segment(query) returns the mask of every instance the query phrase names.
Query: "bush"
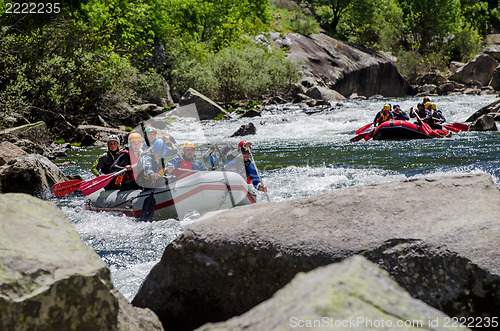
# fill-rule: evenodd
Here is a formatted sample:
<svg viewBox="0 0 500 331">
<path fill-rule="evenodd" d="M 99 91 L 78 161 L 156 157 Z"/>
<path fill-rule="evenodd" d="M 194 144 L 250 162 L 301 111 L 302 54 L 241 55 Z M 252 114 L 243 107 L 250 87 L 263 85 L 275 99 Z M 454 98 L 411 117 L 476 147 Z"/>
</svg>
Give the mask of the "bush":
<svg viewBox="0 0 500 331">
<path fill-rule="evenodd" d="M 267 93 L 287 92 L 299 78 L 297 67 L 286 58 L 281 51 L 272 51 L 252 43 L 242 45 L 228 47 L 217 53 L 209 52 L 206 57 L 194 58 L 187 56 L 178 59 L 174 64 L 174 68 L 172 72 L 172 87 L 176 93 L 181 94 L 191 87 L 215 100 L 226 102 L 236 99 L 247 99 L 258 98 Z"/>
</svg>

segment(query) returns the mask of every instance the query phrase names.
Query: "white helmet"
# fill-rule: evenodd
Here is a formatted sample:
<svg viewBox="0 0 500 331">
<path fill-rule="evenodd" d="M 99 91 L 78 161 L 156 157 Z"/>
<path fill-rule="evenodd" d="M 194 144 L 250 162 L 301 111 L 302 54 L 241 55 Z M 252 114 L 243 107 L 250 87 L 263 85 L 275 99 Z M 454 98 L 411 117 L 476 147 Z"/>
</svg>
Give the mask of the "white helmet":
<svg viewBox="0 0 500 331">
<path fill-rule="evenodd" d="M 116 135 L 110 135 L 107 139 L 107 143 L 109 143 L 111 141 L 115 141 L 119 144 L 117 145 L 120 145 L 120 140 L 118 136 Z"/>
</svg>

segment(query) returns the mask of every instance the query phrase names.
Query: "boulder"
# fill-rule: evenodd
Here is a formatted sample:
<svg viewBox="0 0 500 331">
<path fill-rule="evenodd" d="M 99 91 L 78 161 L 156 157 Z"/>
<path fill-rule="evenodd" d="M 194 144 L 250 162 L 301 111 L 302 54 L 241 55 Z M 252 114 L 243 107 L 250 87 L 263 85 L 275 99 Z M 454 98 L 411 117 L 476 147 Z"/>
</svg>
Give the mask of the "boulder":
<svg viewBox="0 0 500 331">
<path fill-rule="evenodd" d="M 2 229 L 0 236 L 0 322 L 0 330 L 145 330 L 163 330 L 157 318 L 151 311 L 132 307 L 126 300 L 112 285 L 109 270 L 106 264 L 100 260 L 97 254 L 80 240 L 78 233 L 56 205 L 24 194 L 2 194 L 0 198 L 0 222 Z M 141 325 L 145 328 L 132 327 Z"/>
<path fill-rule="evenodd" d="M 342 95 L 336 91 L 331 89 L 319 86 L 316 86 L 312 87 L 306 91 L 306 95 L 316 100 L 332 101 L 345 100 L 346 98 Z"/>
<path fill-rule="evenodd" d="M 450 61 L 449 69 L 451 72 L 455 72 L 456 71 L 460 68 L 466 65 L 466 63 L 456 61 L 452 61 L 451 63 Z"/>
<path fill-rule="evenodd" d="M 61 170 L 53 163 L 45 157 L 37 154 L 32 154 L 24 156 L 18 157 L 12 160 L 7 164 L 0 167 L 0 193 L 25 193 L 38 196 L 46 196 L 51 194 L 53 184 L 68 180 Z"/>
<path fill-rule="evenodd" d="M 490 45 L 483 49 L 483 53 L 493 58 L 498 61 L 500 61 L 500 45 Z"/>
<path fill-rule="evenodd" d="M 388 273 L 361 256 L 354 256 L 343 262 L 322 267 L 306 273 L 299 273 L 285 287 L 274 294 L 272 298 L 260 304 L 241 316 L 216 324 L 207 324 L 196 331 L 246 330 L 251 331 L 303 328 L 311 329 L 354 330 L 394 329 L 401 330 L 435 330 L 438 324 L 442 327 L 447 316 L 441 312 L 412 297 L 389 277 Z M 461 330 L 468 330 L 463 326 Z"/>
<path fill-rule="evenodd" d="M 223 108 L 207 97 L 193 89 L 189 88 L 187 92 L 184 94 L 179 102 L 180 107 L 178 111 L 178 115 L 182 117 L 191 117 L 196 118 L 200 120 L 209 120 L 213 119 L 222 114 L 230 116 L 230 114 L 223 109 Z"/>
<path fill-rule="evenodd" d="M 5 141 L 0 143 L 0 166 L 2 166 L 15 158 L 27 155 L 27 154 L 24 150 L 9 142 Z"/>
<path fill-rule="evenodd" d="M 466 121 L 467 122 L 472 122 L 478 119 L 480 116 L 491 113 L 495 113 L 500 112 L 500 100 L 497 100 L 486 106 L 477 111 L 469 117 Z"/>
<path fill-rule="evenodd" d="M 343 260 L 353 255 L 360 254 L 387 270 L 394 279 L 413 296 L 451 316 L 496 316 L 500 310 L 500 223 L 500 191 L 487 173 L 404 180 L 400 182 L 352 187 L 302 199 L 240 207 L 206 216 L 188 226 L 180 237 L 167 246 L 161 260 L 150 272 L 133 301 L 135 306 L 152 308 L 164 323 L 174 328 L 192 328 L 206 323 L 224 320 L 243 313 L 272 296 L 298 273 Z"/>
<path fill-rule="evenodd" d="M 440 72 L 436 71 L 432 71 L 418 78 L 417 78 L 416 82 L 418 85 L 431 84 L 438 85 L 445 82 L 447 80 Z"/>
<path fill-rule="evenodd" d="M 494 117 L 488 114 L 486 114 L 479 117 L 479 118 L 472 122 L 472 123 L 469 127 L 470 132 L 471 131 L 498 131 Z"/>
<path fill-rule="evenodd" d="M 286 48 L 288 56 L 291 60 L 303 64 L 303 76 L 307 77 L 307 82 L 302 84 L 308 88 L 318 84 L 336 91 L 344 96 L 348 96 L 356 92 L 359 95 L 368 97 L 377 94 L 395 97 L 406 96 L 412 92 L 410 83 L 402 76 L 393 62 L 382 54 L 361 47 L 355 48 L 323 34 L 313 34 L 307 37 L 294 33 L 290 33 L 283 38 L 279 38 L 274 42 L 274 46 L 280 48 Z"/>
<path fill-rule="evenodd" d="M 260 117 L 262 116 L 260 111 L 255 109 L 250 109 L 248 110 L 247 110 L 239 117 L 246 118 Z"/>
<path fill-rule="evenodd" d="M 450 81 L 446 81 L 437 86 L 436 91 L 438 95 L 446 95 L 450 93 L 459 89 L 463 89 L 464 87 L 464 85 L 456 82 Z"/>
<path fill-rule="evenodd" d="M 17 140 L 13 141 L 13 144 L 22 149 L 29 154 L 37 154 L 44 155 L 46 150 L 46 146 L 45 145 L 43 146 L 30 140 L 26 139 L 19 139 L 21 140 Z"/>
<path fill-rule="evenodd" d="M 235 132 L 230 136 L 232 137 L 249 135 L 253 135 L 256 134 L 256 128 L 253 123 L 250 122 L 250 123 L 243 125 Z"/>
<path fill-rule="evenodd" d="M 107 139 L 109 135 L 116 135 L 120 138 L 121 144 L 124 144 L 129 133 L 118 129 L 109 128 L 100 126 L 92 125 L 79 125 L 75 131 L 73 141 L 81 142 L 81 146 L 105 146 L 107 143 Z"/>
<path fill-rule="evenodd" d="M 500 44 L 500 34 L 490 34 L 486 35 L 486 42 L 489 44 Z"/>
<path fill-rule="evenodd" d="M 24 139 L 28 139 L 34 141 L 38 143 L 45 144 L 49 142 L 49 137 L 46 124 L 41 121 L 32 124 L 28 124 L 12 128 L 7 129 L 0 131 L 0 141 L 9 140 L 7 141 L 12 141 Z"/>
<path fill-rule="evenodd" d="M 493 72 L 492 77 L 489 83 L 490 86 L 496 91 L 500 91 L 500 64 Z"/>
<path fill-rule="evenodd" d="M 483 85 L 488 85 L 492 77 L 494 71 L 499 64 L 495 59 L 485 54 L 479 54 L 470 61 L 464 66 L 460 68 L 451 75 L 448 79 L 454 81 L 464 84 L 470 83 L 475 80 L 479 81 Z"/>
</svg>

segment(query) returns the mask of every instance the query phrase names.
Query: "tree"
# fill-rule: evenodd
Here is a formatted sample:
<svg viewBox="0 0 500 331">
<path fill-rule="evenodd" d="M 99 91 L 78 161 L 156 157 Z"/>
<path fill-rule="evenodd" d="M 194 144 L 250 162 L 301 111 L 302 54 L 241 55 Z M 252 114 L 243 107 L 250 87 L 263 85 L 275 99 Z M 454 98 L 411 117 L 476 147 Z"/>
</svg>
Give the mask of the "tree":
<svg viewBox="0 0 500 331">
<path fill-rule="evenodd" d="M 333 35 L 335 35 L 337 31 L 337 27 L 339 23 L 341 18 L 346 12 L 349 8 L 349 6 L 353 4 L 358 0 L 306 0 L 303 2 L 309 3 L 312 7 L 313 12 L 315 12 L 317 16 L 320 16 L 321 22 L 329 32 Z"/>
</svg>

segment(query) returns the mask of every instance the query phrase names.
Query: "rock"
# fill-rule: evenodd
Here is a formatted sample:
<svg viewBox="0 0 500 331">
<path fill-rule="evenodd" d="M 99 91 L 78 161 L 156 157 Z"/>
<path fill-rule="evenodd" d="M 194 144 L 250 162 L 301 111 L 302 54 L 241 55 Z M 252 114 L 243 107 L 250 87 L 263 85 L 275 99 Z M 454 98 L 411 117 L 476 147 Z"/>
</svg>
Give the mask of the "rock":
<svg viewBox="0 0 500 331">
<path fill-rule="evenodd" d="M 437 87 L 436 91 L 438 95 L 445 95 L 458 89 L 463 89 L 464 87 L 464 85 L 456 82 L 451 81 L 447 81 L 445 82 L 444 82 L 438 86 Z"/>
<path fill-rule="evenodd" d="M 239 117 L 251 118 L 256 117 L 260 117 L 262 116 L 260 112 L 259 111 L 254 109 L 251 109 L 246 111 Z"/>
<path fill-rule="evenodd" d="M 0 330 L 136 330 L 162 330 L 162 325 L 151 311 L 132 307 L 112 285 L 108 268 L 91 249 L 80 240 L 78 233 L 55 204 L 22 194 L 2 194 L 0 198 L 0 222 L 2 229 L 0 233 L 0 288 L 2 289 L 0 297 Z"/>
<path fill-rule="evenodd" d="M 445 82 L 447 80 L 440 72 L 436 71 L 432 71 L 418 78 L 417 78 L 416 82 L 418 85 L 431 84 L 438 85 Z"/>
<path fill-rule="evenodd" d="M 122 146 L 126 141 L 127 136 L 128 138 L 128 132 L 123 131 L 116 129 L 99 126 L 91 125 L 79 125 L 75 131 L 73 141 L 77 142 L 81 142 L 81 146 L 104 146 L 107 144 L 107 140 L 108 136 L 113 134 L 119 136 Z"/>
<path fill-rule="evenodd" d="M 217 104 L 202 94 L 191 88 L 189 88 L 187 92 L 184 94 L 179 102 L 180 109 L 178 114 L 182 117 L 191 117 L 196 118 L 200 120 L 210 120 L 215 118 L 221 114 L 230 116 L 230 114 Z"/>
<path fill-rule="evenodd" d="M 313 34 L 307 37 L 294 33 L 290 33 L 283 38 L 277 39 L 273 46 L 287 49 L 288 56 L 293 62 L 304 63 L 303 76 L 307 77 L 307 83 L 302 79 L 302 85 L 309 87 L 316 85 L 326 86 L 344 96 L 349 96 L 355 92 L 359 95 L 368 97 L 377 94 L 394 97 L 405 96 L 412 92 L 410 84 L 399 72 L 395 64 L 389 59 L 383 55 L 365 48 L 355 48 L 323 34 Z"/>
<path fill-rule="evenodd" d="M 314 86 L 306 91 L 306 95 L 316 100 L 332 101 L 345 100 L 346 98 L 342 95 L 336 91 L 324 87 L 318 86 Z"/>
<path fill-rule="evenodd" d="M 341 263 L 320 267 L 310 272 L 297 274 L 290 283 L 274 294 L 272 298 L 264 302 L 242 315 L 217 324 L 207 324 L 196 331 L 249 330 L 292 329 L 296 328 L 344 330 L 374 330 L 374 320 L 379 324 L 375 329 L 420 330 L 435 330 L 436 325 L 431 326 L 431 321 L 440 320 L 442 325 L 447 316 L 441 312 L 412 297 L 394 281 L 390 278 L 387 272 L 381 269 L 361 256 L 354 256 Z M 321 327 L 317 326 L 313 328 L 315 321 L 322 321 Z M 413 324 L 404 325 L 404 321 L 413 321 Z M 382 319 L 384 323 L 380 325 Z"/>
<path fill-rule="evenodd" d="M 437 90 L 437 86 L 433 84 L 425 84 L 423 85 L 418 87 L 418 91 L 417 95 L 430 95 L 435 94 Z"/>
<path fill-rule="evenodd" d="M 478 119 L 480 116 L 491 113 L 495 113 L 500 112 L 500 100 L 498 100 L 484 107 L 477 111 L 469 117 L 466 121 L 467 122 L 472 122 Z"/>
<path fill-rule="evenodd" d="M 133 301 L 135 306 L 152 308 L 164 323 L 174 328 L 190 328 L 209 322 L 221 321 L 243 313 L 272 296 L 298 273 L 343 260 L 359 253 L 387 270 L 394 279 L 413 296 L 451 316 L 496 316 L 500 310 L 500 221 L 500 192 L 487 174 L 466 175 L 415 179 L 392 183 L 352 187 L 302 199 L 240 207 L 204 217 L 188 226 L 180 237 L 167 246 L 161 260 L 148 275 Z"/>
<path fill-rule="evenodd" d="M 496 112 L 498 113 L 489 113 L 488 115 L 492 117 L 494 117 L 492 118 L 496 121 L 500 121 L 500 112 Z"/>
<path fill-rule="evenodd" d="M 45 196 L 51 194 L 53 184 L 68 180 L 59 168 L 45 157 L 37 154 L 32 154 L 16 158 L 0 168 L 0 193 L 25 193 L 38 196 Z"/>
<path fill-rule="evenodd" d="M 253 123 L 250 122 L 250 123 L 243 125 L 234 133 L 230 136 L 232 137 L 239 136 L 253 135 L 256 134 L 256 128 Z"/>
<path fill-rule="evenodd" d="M 470 131 L 498 131 L 494 117 L 488 114 L 486 114 L 473 121 L 469 128 Z"/>
<path fill-rule="evenodd" d="M 7 129 L 0 131 L 0 141 L 6 140 L 13 141 L 23 139 L 27 139 L 37 141 L 38 143 L 45 144 L 49 142 L 49 138 L 46 124 L 41 121 L 32 124 L 28 124 L 17 127 Z"/>
<path fill-rule="evenodd" d="M 492 77 L 489 83 L 490 86 L 496 91 L 500 91 L 500 64 L 493 72 Z"/>
<path fill-rule="evenodd" d="M 483 49 L 483 53 L 493 58 L 498 61 L 500 61 L 500 45 L 490 45 Z"/>
<path fill-rule="evenodd" d="M 452 61 L 449 66 L 449 70 L 452 72 L 454 72 L 458 70 L 460 68 L 466 65 L 466 63 L 456 61 Z"/>
<path fill-rule="evenodd" d="M 486 42 L 489 44 L 500 44 L 500 34 L 488 34 L 486 37 Z"/>
<path fill-rule="evenodd" d="M 10 161 L 15 158 L 27 155 L 27 154 L 24 150 L 9 142 L 5 141 L 0 143 L 0 166 L 2 166 Z"/>
<path fill-rule="evenodd" d="M 42 146 L 39 144 L 27 139 L 18 139 L 20 140 L 15 140 L 13 143 L 17 146 L 22 149 L 29 154 L 37 154 L 44 155 L 46 150 L 46 146 Z"/>
<path fill-rule="evenodd" d="M 451 75 L 448 79 L 454 81 L 464 84 L 468 83 L 475 80 L 479 81 L 483 85 L 488 85 L 492 77 L 492 74 L 499 64 L 495 59 L 485 54 L 479 54 L 470 61 L 464 66 L 460 68 Z"/>
<path fill-rule="evenodd" d="M 466 88 L 463 93 L 469 95 L 480 95 L 481 93 L 481 89 L 475 88 Z"/>
</svg>

